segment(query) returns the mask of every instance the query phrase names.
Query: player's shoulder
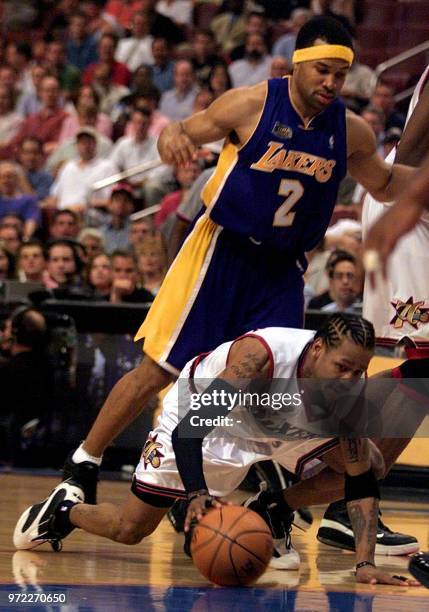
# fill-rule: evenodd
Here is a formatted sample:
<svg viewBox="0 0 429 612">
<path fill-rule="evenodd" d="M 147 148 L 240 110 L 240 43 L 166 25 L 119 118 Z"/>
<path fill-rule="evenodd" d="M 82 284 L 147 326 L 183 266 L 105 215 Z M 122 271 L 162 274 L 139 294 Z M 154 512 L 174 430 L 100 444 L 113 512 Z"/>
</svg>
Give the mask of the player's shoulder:
<svg viewBox="0 0 429 612">
<path fill-rule="evenodd" d="M 229 90 L 218 99 L 223 100 L 227 103 L 233 99 L 249 106 L 259 106 L 263 104 L 268 90 L 268 83 L 266 80 L 255 84 L 257 85 L 239 87 Z"/>
<path fill-rule="evenodd" d="M 313 339 L 315 332 L 311 330 L 307 330 L 283 327 L 268 327 L 251 331 L 244 335 L 243 338 L 252 337 L 261 343 L 265 345 L 268 350 L 277 350 L 280 346 L 283 351 L 288 349 L 289 346 L 293 353 L 296 348 L 303 346 Z"/>
</svg>

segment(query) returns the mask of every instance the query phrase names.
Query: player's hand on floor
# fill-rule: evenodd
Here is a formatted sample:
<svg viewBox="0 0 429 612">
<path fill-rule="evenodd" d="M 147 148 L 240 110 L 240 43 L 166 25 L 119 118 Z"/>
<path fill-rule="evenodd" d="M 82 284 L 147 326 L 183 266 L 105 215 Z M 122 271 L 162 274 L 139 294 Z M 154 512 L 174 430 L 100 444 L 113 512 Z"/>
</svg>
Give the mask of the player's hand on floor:
<svg viewBox="0 0 429 612">
<path fill-rule="evenodd" d="M 189 503 L 184 524 L 184 530 L 185 532 L 189 531 L 192 519 L 199 521 L 210 508 L 219 508 L 228 502 L 226 502 L 207 493 L 203 493 L 192 497 Z"/>
<path fill-rule="evenodd" d="M 393 576 L 388 573 L 378 569 L 379 568 L 368 566 L 360 568 L 356 571 L 356 581 L 359 583 L 374 584 L 380 584 L 393 585 L 403 587 L 416 586 L 420 586 L 419 582 L 411 578 L 408 578 L 404 576 L 394 575 Z"/>
</svg>

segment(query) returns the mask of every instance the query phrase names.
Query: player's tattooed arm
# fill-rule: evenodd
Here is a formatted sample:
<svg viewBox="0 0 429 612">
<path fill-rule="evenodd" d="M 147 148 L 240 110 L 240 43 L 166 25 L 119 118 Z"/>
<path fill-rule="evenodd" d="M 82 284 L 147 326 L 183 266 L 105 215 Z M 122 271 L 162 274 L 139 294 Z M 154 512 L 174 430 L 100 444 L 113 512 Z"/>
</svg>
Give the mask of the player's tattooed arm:
<svg viewBox="0 0 429 612">
<path fill-rule="evenodd" d="M 361 438 L 352 438 L 350 439 L 346 439 L 344 444 L 343 451 L 346 461 L 350 463 L 355 463 L 361 461 L 364 457 L 364 446 Z"/>
<path fill-rule="evenodd" d="M 368 561 L 374 564 L 374 559 L 376 540 L 378 516 L 378 499 L 374 498 L 364 498 L 366 499 L 357 500 L 350 502 L 347 505 L 349 515 L 352 525 L 354 535 L 356 551 L 356 562 Z"/>
<path fill-rule="evenodd" d="M 378 515 L 378 486 L 372 468 L 369 440 L 364 438 L 341 438 L 340 442 L 344 463 L 346 475 L 345 497 L 347 502 L 347 507 L 354 532 L 356 551 L 356 563 L 365 562 L 373 563 L 376 541 L 376 535 Z"/>
<path fill-rule="evenodd" d="M 243 387 L 251 380 L 257 378 L 268 378 L 271 363 L 268 352 L 264 345 L 257 337 L 244 337 L 233 344 L 230 350 L 225 370 L 220 374 L 220 378 L 226 379 L 232 384 Z"/>
</svg>

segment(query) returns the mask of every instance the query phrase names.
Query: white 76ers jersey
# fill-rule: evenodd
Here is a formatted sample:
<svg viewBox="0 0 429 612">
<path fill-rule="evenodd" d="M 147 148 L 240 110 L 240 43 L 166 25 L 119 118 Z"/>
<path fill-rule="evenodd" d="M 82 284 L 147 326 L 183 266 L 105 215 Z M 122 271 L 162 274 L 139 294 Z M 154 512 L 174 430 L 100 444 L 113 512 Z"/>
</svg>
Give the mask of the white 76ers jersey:
<svg viewBox="0 0 429 612">
<path fill-rule="evenodd" d="M 363 315 L 374 324 L 377 338 L 390 339 L 393 344 L 405 336 L 429 342 L 429 213 L 425 213 L 415 228 L 400 240 L 389 261 L 386 282 L 379 278 L 375 291 L 370 287 L 368 282 L 365 283 L 363 306 Z M 365 234 L 390 203 L 380 203 L 367 193 L 364 203 L 362 218 L 363 234 Z M 429 77 L 429 65 L 422 75 L 416 87 L 408 109 L 407 123 L 418 102 L 421 92 Z M 397 149 L 394 149 L 385 160 L 390 163 L 394 162 Z"/>
</svg>

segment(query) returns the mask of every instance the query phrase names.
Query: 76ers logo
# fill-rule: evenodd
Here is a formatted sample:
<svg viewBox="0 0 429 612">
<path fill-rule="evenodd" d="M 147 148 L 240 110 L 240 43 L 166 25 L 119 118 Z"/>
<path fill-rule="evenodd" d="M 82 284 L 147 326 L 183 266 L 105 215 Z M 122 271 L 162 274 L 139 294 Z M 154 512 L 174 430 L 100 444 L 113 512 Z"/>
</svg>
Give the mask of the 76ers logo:
<svg viewBox="0 0 429 612">
<path fill-rule="evenodd" d="M 418 323 L 423 324 L 429 322 L 429 308 L 424 308 L 424 301 L 413 302 L 413 298 L 412 296 L 405 302 L 398 300 L 391 302 L 396 311 L 395 315 L 390 322 L 396 329 L 401 329 L 406 322 L 416 329 L 418 329 Z"/>
<path fill-rule="evenodd" d="M 158 434 L 152 436 L 154 437 L 149 436 L 143 448 L 142 457 L 144 464 L 145 470 L 149 464 L 154 468 L 159 468 L 161 463 L 161 459 L 165 456 L 159 451 L 163 446 L 162 444 L 156 441 Z"/>
</svg>

